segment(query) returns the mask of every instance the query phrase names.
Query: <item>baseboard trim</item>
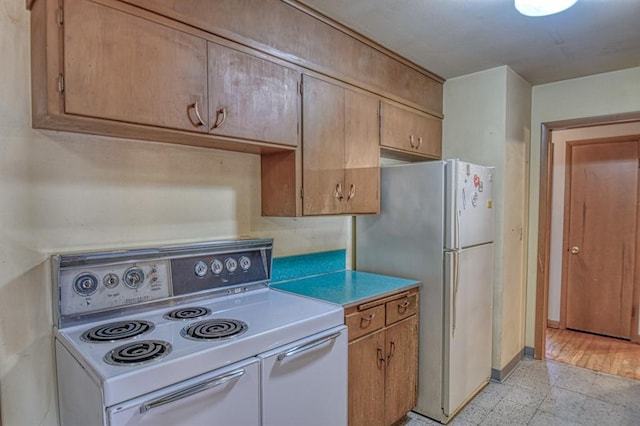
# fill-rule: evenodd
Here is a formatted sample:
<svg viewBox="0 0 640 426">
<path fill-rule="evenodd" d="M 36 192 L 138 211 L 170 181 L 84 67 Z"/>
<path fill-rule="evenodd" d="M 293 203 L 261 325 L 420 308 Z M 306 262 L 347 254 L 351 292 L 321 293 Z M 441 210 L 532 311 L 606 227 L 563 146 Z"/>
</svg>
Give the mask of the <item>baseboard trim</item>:
<svg viewBox="0 0 640 426">
<path fill-rule="evenodd" d="M 560 328 L 560 323 L 559 321 L 551 320 L 547 320 L 547 327 L 558 329 Z"/>
<path fill-rule="evenodd" d="M 491 381 L 498 382 L 502 383 L 515 369 L 520 361 L 522 360 L 525 353 L 525 348 L 523 348 L 505 367 L 501 370 L 492 369 L 491 374 Z"/>
</svg>

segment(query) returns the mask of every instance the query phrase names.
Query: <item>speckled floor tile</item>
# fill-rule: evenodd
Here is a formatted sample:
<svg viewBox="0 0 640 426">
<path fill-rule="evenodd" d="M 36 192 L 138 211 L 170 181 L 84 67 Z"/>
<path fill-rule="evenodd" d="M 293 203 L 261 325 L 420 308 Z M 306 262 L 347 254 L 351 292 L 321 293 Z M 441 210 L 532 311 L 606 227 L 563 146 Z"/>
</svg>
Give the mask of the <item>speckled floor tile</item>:
<svg viewBox="0 0 640 426">
<path fill-rule="evenodd" d="M 505 399 L 502 399 L 483 421 L 480 425 L 487 426 L 497 426 L 506 425 L 510 426 L 515 425 L 526 425 L 531 419 L 536 411 L 535 408 L 527 406 Z"/>
<path fill-rule="evenodd" d="M 504 425 L 515 426 L 523 425 L 544 426 L 640 426 L 640 381 L 597 372 L 548 360 L 544 361 L 524 359 L 504 383 L 490 383 L 448 424 L 452 426 L 475 426 L 479 425 L 496 426 Z M 411 413 L 408 422 L 402 426 L 437 426 L 439 423 L 415 413 Z"/>
</svg>

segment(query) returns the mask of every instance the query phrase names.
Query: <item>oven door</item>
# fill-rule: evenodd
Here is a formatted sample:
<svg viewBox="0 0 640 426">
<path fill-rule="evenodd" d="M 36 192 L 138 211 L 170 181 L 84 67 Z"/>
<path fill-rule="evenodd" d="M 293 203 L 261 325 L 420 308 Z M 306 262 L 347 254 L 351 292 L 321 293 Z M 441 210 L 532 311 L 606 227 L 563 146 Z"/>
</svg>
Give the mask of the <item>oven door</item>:
<svg viewBox="0 0 640 426">
<path fill-rule="evenodd" d="M 339 326 L 260 355 L 262 362 L 262 409 L 264 426 L 302 425 L 315 426 L 347 426 L 347 334 L 345 326 Z"/>
<path fill-rule="evenodd" d="M 239 426 L 259 425 L 259 386 L 259 359 L 251 358 L 143 396 L 114 406 L 107 409 L 108 426 L 125 426 L 151 425 L 155 426 L 198 425 L 211 424 L 215 418 L 215 424 Z"/>
</svg>

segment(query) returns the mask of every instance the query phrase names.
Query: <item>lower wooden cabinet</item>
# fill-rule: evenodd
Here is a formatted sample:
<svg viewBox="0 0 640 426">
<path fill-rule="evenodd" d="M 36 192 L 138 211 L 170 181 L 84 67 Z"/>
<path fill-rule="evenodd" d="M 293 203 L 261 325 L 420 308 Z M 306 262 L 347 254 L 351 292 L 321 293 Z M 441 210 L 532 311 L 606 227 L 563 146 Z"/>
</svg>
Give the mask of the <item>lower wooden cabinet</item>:
<svg viewBox="0 0 640 426">
<path fill-rule="evenodd" d="M 349 329 L 349 426 L 388 426 L 403 418 L 417 403 L 418 343 L 418 290 L 414 289 L 345 309 L 345 322 Z"/>
</svg>

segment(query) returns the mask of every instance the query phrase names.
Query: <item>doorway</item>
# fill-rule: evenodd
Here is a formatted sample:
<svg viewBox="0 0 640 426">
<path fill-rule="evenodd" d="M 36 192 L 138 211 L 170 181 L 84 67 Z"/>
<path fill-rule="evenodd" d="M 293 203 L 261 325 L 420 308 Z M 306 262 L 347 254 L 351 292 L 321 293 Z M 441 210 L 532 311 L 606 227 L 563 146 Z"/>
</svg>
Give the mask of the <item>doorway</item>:
<svg viewBox="0 0 640 426">
<path fill-rule="evenodd" d="M 559 306 L 549 306 L 549 293 L 557 290 L 554 287 L 550 288 L 550 263 L 562 258 L 561 253 L 552 253 L 552 236 L 551 229 L 553 213 L 552 207 L 563 206 L 564 200 L 564 190 L 560 199 L 553 198 L 553 186 L 556 181 L 564 182 L 564 175 L 558 176 L 559 172 L 554 174 L 554 151 L 552 141 L 552 132 L 558 132 L 562 130 L 573 130 L 586 132 L 587 136 L 573 139 L 578 140 L 601 138 L 614 135 L 606 133 L 613 126 L 635 126 L 635 130 L 640 128 L 640 113 L 562 121 L 542 124 L 540 187 L 537 271 L 535 336 L 534 347 L 534 358 L 541 359 L 545 357 L 545 349 L 546 329 L 549 318 L 549 310 L 557 309 L 559 321 Z M 633 318 L 631 326 L 631 340 L 638 342 L 638 303 L 639 295 L 636 288 L 633 295 Z M 636 265 L 635 276 L 640 277 L 640 268 Z M 562 236 L 559 244 L 554 244 L 553 247 L 559 247 L 562 251 Z M 636 131 L 631 131 L 625 134 L 640 133 Z"/>
</svg>

